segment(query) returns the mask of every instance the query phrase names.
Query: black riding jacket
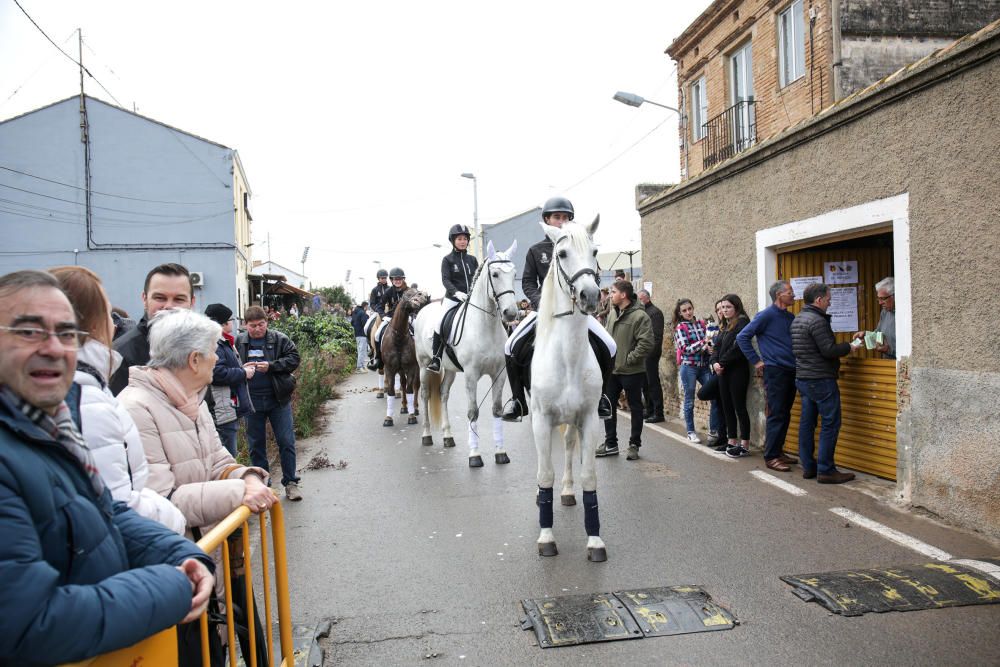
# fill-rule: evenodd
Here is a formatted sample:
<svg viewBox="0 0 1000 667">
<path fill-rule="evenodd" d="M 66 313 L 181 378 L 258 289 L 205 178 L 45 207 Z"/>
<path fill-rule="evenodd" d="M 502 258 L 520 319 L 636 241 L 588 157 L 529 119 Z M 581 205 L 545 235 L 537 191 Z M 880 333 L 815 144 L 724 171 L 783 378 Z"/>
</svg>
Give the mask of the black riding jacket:
<svg viewBox="0 0 1000 667">
<path fill-rule="evenodd" d="M 446 290 L 446 297 L 453 297 L 456 292 L 462 292 L 468 295 L 471 291 L 473 279 L 478 269 L 478 261 L 475 256 L 469 255 L 467 251 L 454 250 L 443 258 L 441 266 L 442 283 Z"/>
<path fill-rule="evenodd" d="M 534 310 L 538 311 L 541 294 L 541 286 L 547 274 L 552 259 L 553 243 L 550 239 L 546 238 L 530 247 L 526 256 L 522 282 L 522 290 L 530 301 Z"/>
<path fill-rule="evenodd" d="M 383 306 L 384 306 L 386 295 L 393 287 L 389 284 L 382 285 L 381 283 L 377 283 L 370 293 L 369 303 L 372 311 L 380 314 L 384 314 Z"/>
<path fill-rule="evenodd" d="M 408 288 L 405 284 L 403 288 L 398 289 L 394 286 L 390 285 L 384 297 L 383 298 L 384 314 L 391 317 L 403 295 Z"/>
</svg>

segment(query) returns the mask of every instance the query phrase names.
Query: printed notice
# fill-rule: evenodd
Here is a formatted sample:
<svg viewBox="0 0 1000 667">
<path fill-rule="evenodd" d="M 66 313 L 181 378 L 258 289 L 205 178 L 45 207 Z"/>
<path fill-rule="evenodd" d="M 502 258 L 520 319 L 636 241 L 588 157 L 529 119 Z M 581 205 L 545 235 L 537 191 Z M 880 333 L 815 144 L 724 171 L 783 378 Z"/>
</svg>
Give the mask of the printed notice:
<svg viewBox="0 0 1000 667">
<path fill-rule="evenodd" d="M 831 324 L 834 332 L 856 332 L 858 328 L 858 310 L 857 287 L 841 288 L 830 288 L 831 298 L 830 306 L 827 312 L 831 317 Z"/>
<path fill-rule="evenodd" d="M 643 284 L 643 289 L 649 293 L 650 297 L 652 297 L 653 293 L 653 285 L 652 281 L 645 281 Z"/>
<path fill-rule="evenodd" d="M 858 265 L 858 261 L 840 261 L 836 262 L 824 262 L 824 270 L 825 284 L 832 285 L 854 284 L 859 282 Z"/>
<path fill-rule="evenodd" d="M 809 285 L 815 283 L 822 283 L 823 281 L 822 276 L 811 276 L 809 277 L 803 277 L 791 278 L 789 282 L 791 283 L 794 293 L 794 298 L 797 300 L 802 300 L 804 289 Z"/>
</svg>

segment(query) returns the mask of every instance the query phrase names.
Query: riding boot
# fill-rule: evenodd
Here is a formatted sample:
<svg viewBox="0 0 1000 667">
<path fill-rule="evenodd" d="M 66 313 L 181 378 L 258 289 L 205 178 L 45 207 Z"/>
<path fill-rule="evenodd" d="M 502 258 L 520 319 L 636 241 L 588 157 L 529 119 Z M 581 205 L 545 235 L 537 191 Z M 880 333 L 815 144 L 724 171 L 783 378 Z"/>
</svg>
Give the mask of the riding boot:
<svg viewBox="0 0 1000 667">
<path fill-rule="evenodd" d="M 598 337 L 592 333 L 588 334 L 590 344 L 594 352 L 600 368 L 602 377 L 602 387 L 606 387 L 609 378 L 614 368 L 614 358 L 609 351 Z M 598 406 L 598 415 L 601 420 L 607 420 L 612 418 L 612 405 L 610 400 L 607 395 L 602 393 Z"/>
<path fill-rule="evenodd" d="M 502 416 L 502 421 L 515 422 L 519 422 L 523 417 L 528 415 L 528 404 L 525 395 L 525 389 L 521 372 L 521 367 L 508 356 L 506 356 L 506 364 L 508 379 L 511 387 L 512 397 L 505 407 Z"/>
<path fill-rule="evenodd" d="M 441 367 L 442 341 L 441 336 L 437 331 L 433 335 L 432 349 L 433 351 L 433 357 L 429 364 L 427 365 L 426 370 L 430 372 L 439 373 L 441 372 Z"/>
</svg>

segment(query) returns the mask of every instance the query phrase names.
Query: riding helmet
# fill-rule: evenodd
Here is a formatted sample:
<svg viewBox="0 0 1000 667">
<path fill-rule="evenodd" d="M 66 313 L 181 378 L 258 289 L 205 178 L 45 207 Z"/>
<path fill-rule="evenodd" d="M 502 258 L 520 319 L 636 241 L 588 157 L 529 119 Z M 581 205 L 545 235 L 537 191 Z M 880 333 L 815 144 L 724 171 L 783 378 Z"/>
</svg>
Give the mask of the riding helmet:
<svg viewBox="0 0 1000 667">
<path fill-rule="evenodd" d="M 387 278 L 389 275 L 388 271 L 384 269 L 379 269 L 377 273 L 377 278 L 381 279 L 382 278 Z"/>
<path fill-rule="evenodd" d="M 453 245 L 456 237 L 461 235 L 465 235 L 471 239 L 471 233 L 469 229 L 466 225 L 456 224 L 450 228 L 448 238 L 449 242 Z"/>
<path fill-rule="evenodd" d="M 561 197 L 552 197 L 544 203 L 542 214 L 545 220 L 551 213 L 558 212 L 563 212 L 568 214 L 571 221 L 574 219 L 575 212 L 572 204 L 568 199 Z"/>
<path fill-rule="evenodd" d="M 399 278 L 405 279 L 405 273 L 402 268 L 397 267 L 390 269 L 389 275 L 390 279 L 394 279 Z"/>
</svg>

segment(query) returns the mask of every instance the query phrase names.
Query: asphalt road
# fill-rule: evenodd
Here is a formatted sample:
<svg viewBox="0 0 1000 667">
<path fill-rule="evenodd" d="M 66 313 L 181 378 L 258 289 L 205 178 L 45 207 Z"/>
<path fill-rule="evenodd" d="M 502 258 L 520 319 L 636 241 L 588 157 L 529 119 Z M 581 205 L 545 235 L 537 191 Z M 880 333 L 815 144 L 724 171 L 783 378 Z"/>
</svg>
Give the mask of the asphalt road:
<svg viewBox="0 0 1000 667">
<path fill-rule="evenodd" d="M 794 472 L 780 477 L 808 492 L 797 497 L 760 481 L 750 471 L 765 471 L 760 455 L 736 461 L 716 458 L 656 431 L 645 430 L 640 461 L 628 463 L 623 456 L 597 460 L 602 535 L 608 546 L 609 561 L 599 564 L 587 562 L 582 507 L 555 506 L 555 533 L 561 555 L 543 560 L 536 553 L 535 456 L 528 422 L 504 427 L 511 464 L 494 465 L 489 420 L 481 419 L 485 468 L 468 468 L 464 392 L 453 392 L 451 404 L 457 448 L 443 449 L 439 432 L 432 447 L 420 446 L 420 426 L 381 427 L 385 406 L 370 390 L 374 375 L 353 375 L 342 387 L 343 398 L 333 401 L 325 434 L 300 443 L 300 468 L 318 453 L 348 465 L 303 473 L 304 502 L 286 505 L 293 613 L 297 623 L 335 622 L 324 644 L 327 665 L 565 665 L 578 664 L 685 665 L 895 665 L 1000 664 L 1000 604 L 843 617 L 797 598 L 778 576 L 926 562 L 931 559 L 835 515 L 829 509 L 843 506 L 964 559 L 997 556 L 1000 546 L 892 508 L 874 496 L 890 494 L 892 485 L 870 479 L 842 486 L 820 486 Z M 533 632 L 520 630 L 521 599 L 698 583 L 742 622 L 734 630 L 546 649 L 538 648 Z M 628 419 L 619 418 L 620 440 L 627 443 Z"/>
</svg>

